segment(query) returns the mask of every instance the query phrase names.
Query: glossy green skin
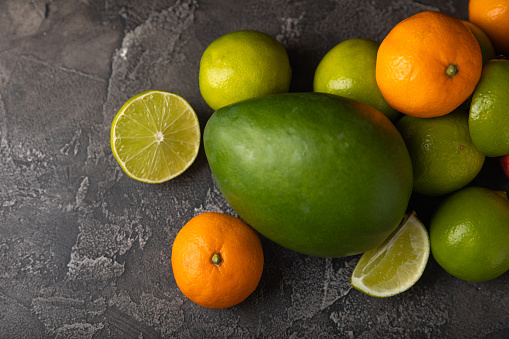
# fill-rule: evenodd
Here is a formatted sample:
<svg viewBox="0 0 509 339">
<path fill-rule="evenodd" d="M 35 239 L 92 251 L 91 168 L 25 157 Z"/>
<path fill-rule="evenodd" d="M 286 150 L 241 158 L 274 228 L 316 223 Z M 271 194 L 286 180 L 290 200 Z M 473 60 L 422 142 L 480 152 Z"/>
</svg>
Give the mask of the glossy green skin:
<svg viewBox="0 0 509 339">
<path fill-rule="evenodd" d="M 377 53 L 380 43 L 369 39 L 350 39 L 342 42 L 331 49 L 321 60 L 315 72 L 314 79 L 313 88 L 315 92 L 329 93 L 342 96 L 362 102 L 376 108 L 394 122 L 402 115 L 399 112 L 390 106 L 384 98 L 376 82 L 375 68 L 376 64 Z"/>
<path fill-rule="evenodd" d="M 448 114 L 432 118 L 422 118 L 405 115 L 394 124 L 404 139 L 412 160 L 414 179 L 414 192 L 430 196 L 444 195 L 460 189 L 470 183 L 478 174 L 481 170 L 486 157 L 474 147 L 470 137 L 468 125 L 468 117 L 464 112 L 456 110 Z"/>
<path fill-rule="evenodd" d="M 468 281 L 484 281 L 496 278 L 509 270 L 509 201 L 505 192 L 494 191 L 483 187 L 471 186 L 460 190 L 447 197 L 436 210 L 430 224 L 430 241 L 433 257 L 447 272 L 456 277 Z"/>
<path fill-rule="evenodd" d="M 217 110 L 208 121 L 204 133 L 204 147 L 216 183 L 228 202 L 241 218 L 266 237 L 289 249 L 313 256 L 336 257 L 358 254 L 377 246 L 396 228 L 405 214 L 412 189 L 412 174 L 411 161 L 402 137 L 391 122 L 383 114 L 367 105 L 338 96 L 320 93 L 287 93 L 243 101 Z"/>
<path fill-rule="evenodd" d="M 503 59 L 492 59 L 484 67 L 480 80 L 472 96 L 472 100 L 469 115 L 469 129 L 472 141 L 479 151 L 489 157 L 495 157 L 509 154 L 509 60 Z"/>
<path fill-rule="evenodd" d="M 470 30 L 480 45 L 482 56 L 483 62 L 483 66 L 490 60 L 496 57 L 496 54 L 492 43 L 490 39 L 485 32 L 472 22 L 467 21 L 463 21 L 464 23 Z"/>
</svg>

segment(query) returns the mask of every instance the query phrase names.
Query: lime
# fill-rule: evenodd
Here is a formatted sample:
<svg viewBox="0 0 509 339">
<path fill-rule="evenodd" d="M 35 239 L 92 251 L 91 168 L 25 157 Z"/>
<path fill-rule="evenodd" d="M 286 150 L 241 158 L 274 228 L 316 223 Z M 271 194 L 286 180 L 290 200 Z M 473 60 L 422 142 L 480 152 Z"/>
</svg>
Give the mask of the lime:
<svg viewBox="0 0 509 339">
<path fill-rule="evenodd" d="M 194 161 L 198 153 L 200 142 L 200 128 L 198 119 L 194 111 L 187 101 L 175 93 L 154 90 L 150 90 L 134 96 L 125 103 L 114 118 L 111 129 L 111 146 L 113 154 L 122 168 L 129 177 L 147 183 L 161 183 L 169 180 L 184 172 Z"/>
<path fill-rule="evenodd" d="M 469 123 L 469 127 L 472 140 L 477 149 L 487 156 L 492 157 L 501 156 L 509 153 L 509 114 L 507 114 L 509 103 L 509 60 L 503 59 L 493 59 L 484 66 L 481 78 L 473 94 L 470 108 Z"/>
<path fill-rule="evenodd" d="M 415 211 L 406 216 L 399 227 L 378 247 L 364 253 L 357 264 L 353 272 L 351 279 L 351 283 L 353 287 L 371 296 L 378 297 L 387 297 L 395 295 L 405 291 L 411 287 L 418 281 L 425 269 L 429 257 L 430 249 L 429 237 L 425 227 L 416 216 Z"/>
<path fill-rule="evenodd" d="M 215 110 L 232 103 L 246 99 L 271 94 L 288 92 L 291 80 L 291 69 L 288 56 L 284 46 L 272 37 L 262 32 L 251 30 L 235 31 L 222 36 L 212 42 L 205 50 L 201 58 L 199 73 L 199 85 L 202 97 L 211 108 Z"/>
<path fill-rule="evenodd" d="M 484 65 L 490 60 L 496 57 L 495 49 L 490 39 L 486 33 L 480 28 L 476 25 L 469 21 L 462 21 L 471 31 L 478 42 L 480 46 L 482 55 L 483 65 Z"/>
<path fill-rule="evenodd" d="M 485 281 L 498 277 L 509 269 L 509 201 L 505 192 L 495 191 L 481 187 L 471 186 L 458 191 L 447 197 L 437 209 L 430 223 L 430 237 L 432 254 L 436 261 L 449 273 L 458 278 L 469 281 Z"/>
<path fill-rule="evenodd" d="M 454 111 L 449 114 L 433 118 L 421 118 L 405 115 L 395 124 L 405 141 L 412 161 L 414 184 L 414 191 L 421 194 L 431 196 L 443 195 L 459 189 L 471 182 L 480 171 L 486 157 L 475 148 L 470 137 L 468 123 L 468 113 L 459 111 Z"/>
<path fill-rule="evenodd" d="M 379 110 L 390 119 L 394 122 L 401 114 L 390 106 L 383 97 L 376 82 L 375 70 L 377 53 L 380 43 L 367 39 L 351 39 L 342 42 L 331 49 L 321 60 L 315 72 L 313 87 L 315 92 L 329 93 L 346 97 L 365 103 Z"/>
</svg>

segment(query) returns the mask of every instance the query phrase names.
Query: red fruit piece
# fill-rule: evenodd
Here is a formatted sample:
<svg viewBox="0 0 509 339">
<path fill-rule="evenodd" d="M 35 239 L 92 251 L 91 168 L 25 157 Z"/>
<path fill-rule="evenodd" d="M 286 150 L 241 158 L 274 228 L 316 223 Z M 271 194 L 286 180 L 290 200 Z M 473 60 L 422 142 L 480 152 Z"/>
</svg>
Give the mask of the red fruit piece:
<svg viewBox="0 0 509 339">
<path fill-rule="evenodd" d="M 509 178 L 509 154 L 505 155 L 500 157 L 500 164 L 502 169 L 508 178 Z"/>
</svg>

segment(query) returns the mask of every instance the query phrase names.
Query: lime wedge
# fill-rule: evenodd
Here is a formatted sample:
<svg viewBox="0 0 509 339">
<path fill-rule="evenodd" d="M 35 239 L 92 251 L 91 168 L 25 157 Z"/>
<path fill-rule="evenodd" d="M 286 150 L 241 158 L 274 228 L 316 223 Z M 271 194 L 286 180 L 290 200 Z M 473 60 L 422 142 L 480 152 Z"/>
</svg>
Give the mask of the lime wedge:
<svg viewBox="0 0 509 339">
<path fill-rule="evenodd" d="M 405 291 L 414 285 L 419 279 L 424 271 L 429 257 L 430 247 L 428 232 L 424 226 L 417 218 L 415 211 L 406 216 L 396 230 L 378 247 L 364 253 L 357 264 L 353 272 L 351 279 L 351 285 L 362 292 L 374 297 L 387 297 L 395 295 Z"/>
<path fill-rule="evenodd" d="M 181 174 L 193 163 L 197 156 L 200 144 L 200 128 L 197 116 L 192 108 L 186 100 L 176 94 L 163 91 L 151 90 L 139 94 L 128 100 L 119 111 L 113 121 L 111 129 L 111 146 L 113 154 L 122 168 L 129 177 L 147 183 L 161 183 L 169 180 Z"/>
</svg>

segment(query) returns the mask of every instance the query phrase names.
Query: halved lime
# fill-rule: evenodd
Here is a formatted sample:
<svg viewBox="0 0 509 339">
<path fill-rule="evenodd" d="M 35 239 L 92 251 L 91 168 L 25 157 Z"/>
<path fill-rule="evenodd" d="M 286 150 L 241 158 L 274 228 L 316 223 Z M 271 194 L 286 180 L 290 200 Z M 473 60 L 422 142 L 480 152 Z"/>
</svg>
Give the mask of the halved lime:
<svg viewBox="0 0 509 339">
<path fill-rule="evenodd" d="M 201 138 L 199 122 L 196 114 L 187 101 L 177 94 L 155 90 L 151 90 L 136 95 L 127 101 L 119 111 L 113 121 L 111 129 L 111 148 L 116 159 L 122 168 L 129 177 L 147 183 L 161 183 L 169 180 L 181 174 L 193 163 L 197 156 Z"/>
<path fill-rule="evenodd" d="M 363 254 L 356 266 L 351 277 L 351 285 L 362 292 L 374 297 L 387 297 L 395 295 L 405 291 L 414 285 L 419 279 L 424 271 L 429 257 L 430 247 L 428 232 L 424 226 L 417 218 L 415 211 L 406 216 L 398 228 L 377 248 L 368 251 Z"/>
</svg>

